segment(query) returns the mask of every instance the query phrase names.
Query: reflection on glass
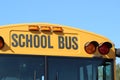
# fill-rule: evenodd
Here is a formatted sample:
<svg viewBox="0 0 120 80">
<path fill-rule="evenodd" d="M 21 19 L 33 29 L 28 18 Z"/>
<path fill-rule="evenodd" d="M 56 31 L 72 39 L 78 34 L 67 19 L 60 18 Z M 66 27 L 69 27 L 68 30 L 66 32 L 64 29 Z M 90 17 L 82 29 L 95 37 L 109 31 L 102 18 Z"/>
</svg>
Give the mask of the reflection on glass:
<svg viewBox="0 0 120 80">
<path fill-rule="evenodd" d="M 103 66 L 99 66 L 98 69 L 98 80 L 103 80 Z"/>
<path fill-rule="evenodd" d="M 110 62 L 106 62 L 105 68 L 106 76 L 106 80 L 112 80 L 112 72 L 111 74 L 112 70 L 112 67 Z"/>
<path fill-rule="evenodd" d="M 80 80 L 84 80 L 84 71 L 83 67 L 80 67 Z"/>
<path fill-rule="evenodd" d="M 112 63 L 110 62 L 103 62 L 105 63 L 101 64 L 102 65 L 98 67 L 98 80 L 112 80 L 113 79 L 112 74 Z"/>
<path fill-rule="evenodd" d="M 42 75 L 41 80 L 44 80 L 44 75 Z"/>
</svg>

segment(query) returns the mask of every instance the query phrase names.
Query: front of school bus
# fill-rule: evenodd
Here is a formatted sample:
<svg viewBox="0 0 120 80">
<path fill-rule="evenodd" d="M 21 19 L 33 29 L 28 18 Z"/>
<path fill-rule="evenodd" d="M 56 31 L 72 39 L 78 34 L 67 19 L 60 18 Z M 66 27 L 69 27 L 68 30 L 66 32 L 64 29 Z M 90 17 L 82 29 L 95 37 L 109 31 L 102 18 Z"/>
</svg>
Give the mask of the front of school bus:
<svg viewBox="0 0 120 80">
<path fill-rule="evenodd" d="M 52 24 L 40 23 L 37 23 L 33 24 L 18 24 L 5 26 L 1 26 L 0 29 L 0 80 L 115 80 L 115 51 L 114 44 L 108 39 L 102 36 L 89 32 L 78 29 L 71 28 L 67 26 L 58 25 Z"/>
</svg>

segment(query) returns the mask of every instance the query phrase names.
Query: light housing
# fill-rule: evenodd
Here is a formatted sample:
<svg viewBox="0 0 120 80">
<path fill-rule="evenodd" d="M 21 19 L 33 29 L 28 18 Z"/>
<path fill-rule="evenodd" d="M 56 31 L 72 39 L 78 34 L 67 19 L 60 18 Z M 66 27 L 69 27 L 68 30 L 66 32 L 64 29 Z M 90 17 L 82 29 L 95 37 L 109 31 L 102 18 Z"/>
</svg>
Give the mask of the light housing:
<svg viewBox="0 0 120 80">
<path fill-rule="evenodd" d="M 55 26 L 52 28 L 53 32 L 63 32 L 63 29 L 64 28 Z"/>
<path fill-rule="evenodd" d="M 4 44 L 4 40 L 0 35 L 0 49 L 2 49 L 3 48 L 5 43 Z"/>
<path fill-rule="evenodd" d="M 51 31 L 51 27 L 49 26 L 41 26 L 41 31 L 45 31 L 50 32 Z"/>
<path fill-rule="evenodd" d="M 29 25 L 29 29 L 28 27 L 29 31 L 39 31 L 39 26 L 37 25 Z"/>
<path fill-rule="evenodd" d="M 92 54 L 96 52 L 96 48 L 98 45 L 99 44 L 95 41 L 90 41 L 92 42 L 88 42 L 86 43 L 84 48 L 85 50 L 88 54 Z"/>
<path fill-rule="evenodd" d="M 120 57 L 120 48 L 116 48 L 115 51 L 117 57 Z"/>
<path fill-rule="evenodd" d="M 110 49 L 112 46 L 113 45 L 109 42 L 105 42 L 101 44 L 100 44 L 98 48 L 98 51 L 101 53 L 99 54 L 105 55 L 109 53 Z"/>
</svg>

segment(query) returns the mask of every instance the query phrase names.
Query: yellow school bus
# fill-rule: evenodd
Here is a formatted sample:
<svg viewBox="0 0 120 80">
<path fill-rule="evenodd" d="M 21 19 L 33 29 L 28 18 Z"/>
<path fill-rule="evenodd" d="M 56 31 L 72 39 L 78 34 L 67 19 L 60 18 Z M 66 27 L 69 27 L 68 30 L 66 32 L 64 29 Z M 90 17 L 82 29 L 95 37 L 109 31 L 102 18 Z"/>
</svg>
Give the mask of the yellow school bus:
<svg viewBox="0 0 120 80">
<path fill-rule="evenodd" d="M 94 33 L 78 29 L 72 28 L 68 26 L 59 25 L 55 24 L 41 23 L 34 23 L 30 24 L 17 24 L 2 26 L 0 28 L 0 80 L 116 80 L 115 75 L 115 57 L 116 57 L 114 44 L 108 39 L 105 37 L 98 35 Z"/>
</svg>

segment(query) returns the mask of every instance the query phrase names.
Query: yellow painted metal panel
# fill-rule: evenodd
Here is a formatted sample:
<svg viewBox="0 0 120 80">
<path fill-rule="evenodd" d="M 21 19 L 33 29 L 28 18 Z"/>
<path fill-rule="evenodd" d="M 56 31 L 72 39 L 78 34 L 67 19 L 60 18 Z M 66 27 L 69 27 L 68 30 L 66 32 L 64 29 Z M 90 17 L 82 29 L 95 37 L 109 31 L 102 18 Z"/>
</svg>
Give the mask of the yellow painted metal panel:
<svg viewBox="0 0 120 80">
<path fill-rule="evenodd" d="M 57 25 L 55 24 L 39 23 L 31 24 L 19 24 L 3 26 L 0 27 L 0 36 L 2 36 L 4 38 L 5 44 L 4 48 L 1 50 L 0 51 L 1 54 L 16 54 L 33 55 L 41 55 L 58 56 L 65 56 L 82 57 L 96 57 L 111 58 L 115 58 L 115 54 L 114 45 L 110 40 L 104 37 L 91 32 L 86 31 L 69 27 L 70 26 Z M 99 45 L 100 44 L 104 42 L 109 42 L 112 44 L 112 48 L 111 48 L 109 53 L 106 55 L 101 55 L 98 50 L 93 54 L 87 54 L 84 49 L 85 44 L 91 41 L 97 41 Z M 51 29 L 52 30 L 48 32 L 46 31 L 42 32 L 41 30 L 37 30 L 41 28 L 41 26 L 49 26 Z M 29 31 L 29 25 L 36 25 L 40 27 L 35 31 Z M 52 31 L 53 26 L 54 27 L 61 27 L 63 31 L 57 32 Z"/>
</svg>

